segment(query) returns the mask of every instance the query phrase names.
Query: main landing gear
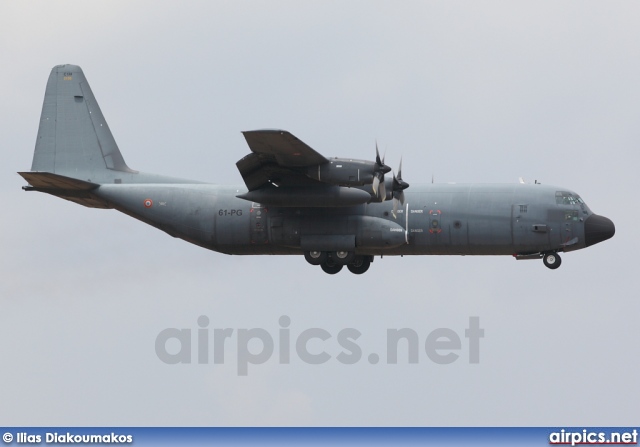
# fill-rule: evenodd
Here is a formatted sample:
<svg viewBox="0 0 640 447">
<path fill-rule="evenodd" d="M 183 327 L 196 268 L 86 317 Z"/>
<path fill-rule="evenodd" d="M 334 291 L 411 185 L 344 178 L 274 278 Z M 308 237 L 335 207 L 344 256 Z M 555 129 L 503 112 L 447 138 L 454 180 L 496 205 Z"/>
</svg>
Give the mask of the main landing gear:
<svg viewBox="0 0 640 447">
<path fill-rule="evenodd" d="M 335 251 L 331 252 L 313 251 L 305 251 L 304 255 L 306 260 L 312 265 L 320 265 L 323 271 L 329 274 L 335 274 L 341 271 L 345 265 L 353 274 L 360 274 L 364 273 L 368 270 L 370 265 L 373 260 L 373 256 L 361 255 L 357 255 L 352 251 Z"/>
</svg>

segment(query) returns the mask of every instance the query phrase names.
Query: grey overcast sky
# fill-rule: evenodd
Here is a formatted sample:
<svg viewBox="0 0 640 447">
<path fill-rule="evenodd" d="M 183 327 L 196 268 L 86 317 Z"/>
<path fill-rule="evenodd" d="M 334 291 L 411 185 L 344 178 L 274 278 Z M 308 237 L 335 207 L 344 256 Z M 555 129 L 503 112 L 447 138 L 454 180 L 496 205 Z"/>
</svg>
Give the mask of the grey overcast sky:
<svg viewBox="0 0 640 447">
<path fill-rule="evenodd" d="M 416 1 L 201 1 L 162 2 L 148 1 L 0 2 L 0 124 L 0 198 L 3 206 L 0 222 L 0 425 L 633 425 L 638 423 L 639 305 L 637 173 L 640 126 L 640 3 L 633 1 Z M 111 210 L 88 209 L 47 195 L 23 192 L 17 171 L 29 170 L 49 69 L 64 62 L 82 66 L 129 166 L 140 170 L 225 184 L 242 184 L 234 163 L 249 152 L 240 131 L 259 128 L 285 128 L 325 155 L 372 159 L 376 138 L 394 168 L 403 156 L 403 177 L 410 182 L 517 182 L 519 177 L 576 190 L 595 212 L 612 218 L 617 232 L 613 240 L 564 256 L 562 268 L 551 272 L 539 262 L 517 262 L 509 257 L 414 257 L 376 259 L 367 275 L 327 275 L 297 257 L 230 257 L 193 246 Z M 223 363 L 167 365 L 155 357 L 155 337 L 165 328 L 192 329 L 196 356 L 197 318 L 208 316 L 210 329 L 265 328 L 277 342 L 280 316 L 289 316 L 292 341 L 305 329 L 319 327 L 332 333 L 330 341 L 310 343 L 312 352 L 328 351 L 333 359 L 322 365 L 303 364 L 292 349 L 291 365 L 279 364 L 277 353 L 265 364 L 250 366 L 247 377 L 237 376 L 236 335 L 230 339 Z M 421 347 L 432 330 L 452 328 L 462 338 L 459 360 L 447 366 L 432 363 L 421 348 L 418 364 L 408 364 L 403 350 L 396 366 L 384 362 L 386 329 L 409 328 L 419 333 Z M 355 365 L 339 364 L 337 334 L 343 327 L 359 329 L 363 359 Z M 480 364 L 470 364 L 464 331 L 474 315 L 486 333 L 480 344 Z M 367 361 L 369 353 L 379 353 L 384 361 L 374 365 Z"/>
</svg>

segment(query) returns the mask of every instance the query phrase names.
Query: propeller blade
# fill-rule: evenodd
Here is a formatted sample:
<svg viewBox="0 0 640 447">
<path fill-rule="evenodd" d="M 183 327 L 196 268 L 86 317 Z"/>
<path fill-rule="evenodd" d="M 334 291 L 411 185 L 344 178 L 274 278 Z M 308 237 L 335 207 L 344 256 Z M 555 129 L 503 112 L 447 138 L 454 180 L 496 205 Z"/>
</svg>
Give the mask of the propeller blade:
<svg viewBox="0 0 640 447">
<path fill-rule="evenodd" d="M 400 185 L 402 190 L 406 189 L 410 186 L 409 185 L 407 182 L 403 181 L 401 174 L 402 165 L 402 161 L 401 159 L 397 179 Z"/>
<path fill-rule="evenodd" d="M 408 225 L 409 217 L 409 205 L 407 202 L 405 212 L 405 241 L 408 245 L 409 223 Z"/>
<path fill-rule="evenodd" d="M 403 181 L 399 176 L 397 178 L 394 174 L 393 181 L 393 189 L 394 193 L 397 192 L 401 192 L 409 187 L 408 183 Z"/>
<path fill-rule="evenodd" d="M 405 198 L 404 193 L 401 189 L 400 191 L 394 191 L 393 194 L 393 213 L 394 219 L 397 219 L 397 215 L 398 205 L 404 205 Z"/>
<path fill-rule="evenodd" d="M 380 180 L 377 174 L 375 174 L 373 179 L 372 186 L 373 191 L 376 196 L 378 196 L 378 187 L 380 183 Z"/>
<path fill-rule="evenodd" d="M 386 184 L 384 175 L 392 170 L 391 168 L 384 163 L 386 154 L 380 159 L 379 148 L 376 140 L 375 144 L 376 152 L 376 160 L 373 169 L 372 189 L 375 196 L 379 198 L 381 202 L 387 200 Z M 390 200 L 393 196 L 393 191 L 396 189 L 395 184 L 395 176 L 394 181 L 390 185 Z"/>
<path fill-rule="evenodd" d="M 392 196 L 394 201 L 393 208 L 393 214 L 394 218 L 397 218 L 398 205 L 404 205 L 405 199 L 404 193 L 404 189 L 408 189 L 409 185 L 408 183 L 403 181 L 401 172 L 402 168 L 402 158 L 401 158 L 398 170 L 397 176 L 393 173 L 392 190 Z"/>
<path fill-rule="evenodd" d="M 380 172 L 383 174 L 387 173 L 391 171 L 391 168 L 384 163 L 386 155 L 387 154 L 383 155 L 382 159 L 380 158 L 378 145 L 376 139 L 375 147 L 376 145 L 376 165 L 374 169 L 374 173 Z"/>
</svg>

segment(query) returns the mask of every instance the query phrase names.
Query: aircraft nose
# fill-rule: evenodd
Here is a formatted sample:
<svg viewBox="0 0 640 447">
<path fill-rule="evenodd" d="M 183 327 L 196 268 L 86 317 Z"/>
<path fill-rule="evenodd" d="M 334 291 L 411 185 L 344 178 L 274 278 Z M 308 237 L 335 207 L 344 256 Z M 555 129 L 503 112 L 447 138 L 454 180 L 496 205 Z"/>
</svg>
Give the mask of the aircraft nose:
<svg viewBox="0 0 640 447">
<path fill-rule="evenodd" d="M 613 222 L 609 219 L 603 216 L 593 214 L 587 218 L 584 225 L 585 231 L 585 243 L 587 247 L 606 240 L 614 236 L 615 232 L 615 227 Z"/>
</svg>

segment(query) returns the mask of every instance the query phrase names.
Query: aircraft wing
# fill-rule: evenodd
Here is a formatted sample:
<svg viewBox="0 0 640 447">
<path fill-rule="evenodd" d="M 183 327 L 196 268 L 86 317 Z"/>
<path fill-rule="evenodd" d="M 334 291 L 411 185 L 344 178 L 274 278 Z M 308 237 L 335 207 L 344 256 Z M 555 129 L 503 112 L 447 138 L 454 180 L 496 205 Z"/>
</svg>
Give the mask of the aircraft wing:
<svg viewBox="0 0 640 447">
<path fill-rule="evenodd" d="M 257 130 L 242 132 L 252 152 L 240 160 L 236 164 L 249 190 L 251 191 L 273 183 L 279 186 L 305 186 L 320 185 L 321 183 L 306 176 L 299 168 L 321 165 L 330 161 L 314 150 L 289 132 L 281 130 Z"/>
<path fill-rule="evenodd" d="M 252 152 L 274 157 L 278 165 L 285 167 L 304 167 L 313 166 L 326 163 L 328 160 L 289 132 L 281 130 L 255 130 L 253 131 L 245 131 L 243 134 Z"/>
</svg>

